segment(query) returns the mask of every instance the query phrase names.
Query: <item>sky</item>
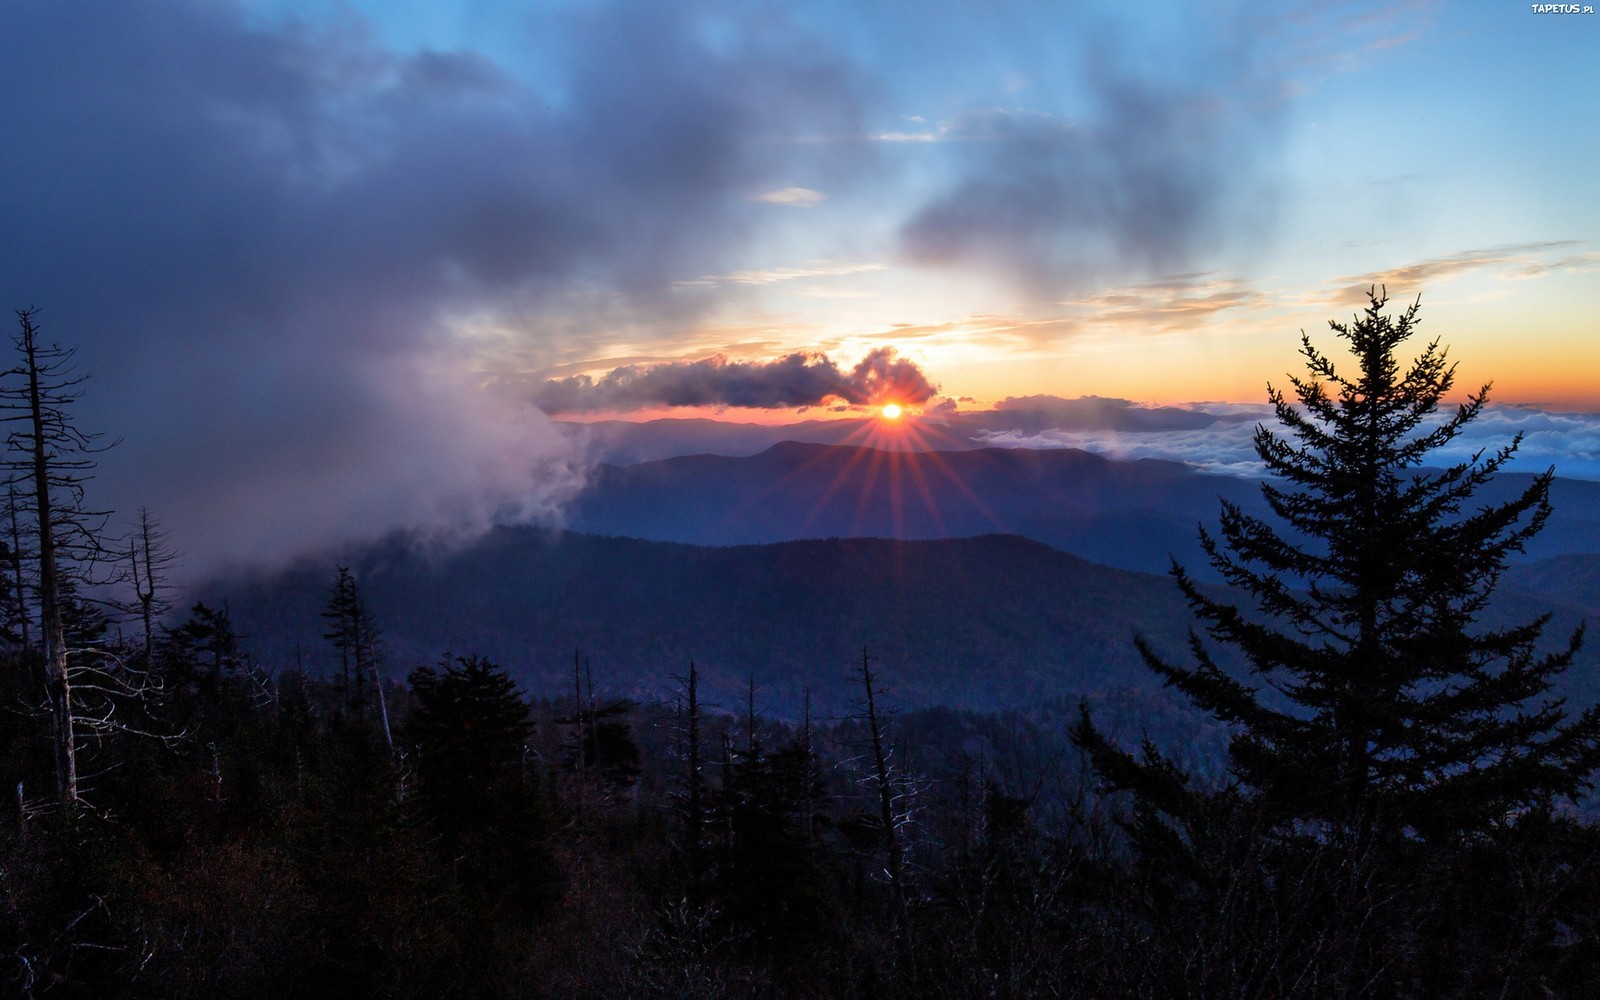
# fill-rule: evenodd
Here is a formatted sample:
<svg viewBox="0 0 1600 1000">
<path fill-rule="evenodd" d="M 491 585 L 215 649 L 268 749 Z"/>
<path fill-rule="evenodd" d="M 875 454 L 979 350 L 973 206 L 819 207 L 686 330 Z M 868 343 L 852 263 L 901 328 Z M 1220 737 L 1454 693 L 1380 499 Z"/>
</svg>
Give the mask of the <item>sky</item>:
<svg viewBox="0 0 1600 1000">
<path fill-rule="evenodd" d="M 1600 15 L 1536 14 L 1528 3 L 1126 3 L 944 0 L 647 2 L 9 0 L 0 6 L 0 246 L 0 303 L 34 309 L 44 337 L 75 348 L 86 382 L 78 421 L 123 442 L 102 457 L 99 488 L 119 511 L 147 505 L 175 527 L 193 559 L 259 561 L 401 526 L 460 532 L 498 520 L 551 515 L 582 484 L 587 462 L 552 419 L 709 412 L 731 420 L 781 420 L 865 406 L 892 395 L 928 408 L 980 409 L 1022 395 L 1100 396 L 1153 404 L 1253 405 L 1299 366 L 1298 336 L 1351 316 L 1369 285 L 1423 305 L 1421 332 L 1449 344 L 1465 388 L 1493 380 L 1502 423 L 1572 428 L 1548 439 L 1580 471 L 1596 464 L 1600 402 Z"/>
</svg>

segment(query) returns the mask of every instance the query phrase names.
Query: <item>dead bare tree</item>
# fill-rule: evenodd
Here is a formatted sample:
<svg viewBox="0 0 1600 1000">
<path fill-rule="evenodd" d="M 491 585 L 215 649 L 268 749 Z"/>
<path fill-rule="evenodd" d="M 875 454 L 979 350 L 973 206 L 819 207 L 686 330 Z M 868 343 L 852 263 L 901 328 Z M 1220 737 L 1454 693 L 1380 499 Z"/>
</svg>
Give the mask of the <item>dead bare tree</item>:
<svg viewBox="0 0 1600 1000">
<path fill-rule="evenodd" d="M 12 605 L 7 611 L 15 620 L 20 650 L 31 654 L 33 647 L 30 623 L 31 612 L 28 600 L 29 584 L 28 566 L 32 556 L 26 546 L 15 482 L 8 482 L 5 515 L 7 569 L 11 575 Z"/>
<path fill-rule="evenodd" d="M 18 311 L 19 329 L 13 339 L 18 363 L 0 375 L 0 420 L 8 429 L 4 462 L 14 556 L 9 569 L 17 583 L 30 584 L 38 616 L 39 652 L 43 667 L 44 709 L 51 722 L 56 804 L 65 809 L 76 809 L 83 800 L 79 751 L 86 736 L 97 741 L 114 732 L 156 733 L 127 712 L 130 703 L 142 700 L 154 688 L 150 674 L 131 665 L 104 641 L 106 619 L 95 592 L 111 581 L 106 569 L 113 558 L 103 539 L 109 513 L 87 505 L 85 485 L 92 478 L 97 454 L 118 443 L 78 428 L 71 413 L 87 377 L 76 373 L 72 350 L 40 341 L 32 309 Z M 25 592 L 17 598 L 26 619 L 28 610 Z"/>
<path fill-rule="evenodd" d="M 680 852 L 688 874 L 690 903 L 697 906 L 701 903 L 707 867 L 705 825 L 710 797 L 704 773 L 705 759 L 701 729 L 701 705 L 698 688 L 699 676 L 695 663 L 691 659 L 687 676 L 679 679 L 682 687 L 677 701 L 675 755 L 682 763 L 674 791 L 682 821 Z"/>
<path fill-rule="evenodd" d="M 8 383 L 0 387 L 0 420 L 11 426 L 5 465 L 35 547 L 37 594 L 47 702 L 53 734 L 57 799 L 66 806 L 79 798 L 77 756 L 67 638 L 63 614 L 63 586 L 68 575 L 83 579 L 102 553 L 99 538 L 108 514 L 86 507 L 84 486 L 95 466 L 94 453 L 104 450 L 97 435 L 83 432 L 69 415 L 86 377 L 75 373 L 72 350 L 40 343 L 33 321 L 34 310 L 18 310 L 19 330 L 13 340 L 19 363 L 4 373 Z"/>
<path fill-rule="evenodd" d="M 860 675 L 863 694 L 858 718 L 867 725 L 868 772 L 864 781 L 876 801 L 877 815 L 885 858 L 885 875 L 889 884 L 893 909 L 893 932 L 901 960 L 912 974 L 916 970 L 910 934 L 910 900 L 908 888 L 907 844 L 912 820 L 912 809 L 917 789 L 907 773 L 895 764 L 885 727 L 886 714 L 880 703 L 883 692 L 871 667 L 872 656 L 863 648 Z"/>
<path fill-rule="evenodd" d="M 153 655 L 155 621 L 174 607 L 168 595 L 172 589 L 167 582 L 167 576 L 177 557 L 168 544 L 169 536 L 148 508 L 140 507 L 128 545 L 128 560 L 136 604 L 133 610 L 138 615 L 143 628 L 144 647 L 146 659 Z"/>
</svg>

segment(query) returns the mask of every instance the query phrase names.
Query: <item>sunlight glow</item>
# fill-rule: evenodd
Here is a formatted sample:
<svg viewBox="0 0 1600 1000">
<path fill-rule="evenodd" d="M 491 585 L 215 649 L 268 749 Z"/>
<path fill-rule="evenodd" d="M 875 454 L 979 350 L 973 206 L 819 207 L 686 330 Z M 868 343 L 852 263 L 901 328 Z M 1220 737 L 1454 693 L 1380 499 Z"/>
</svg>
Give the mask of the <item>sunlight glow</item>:
<svg viewBox="0 0 1600 1000">
<path fill-rule="evenodd" d="M 902 407 L 896 403 L 891 402 L 884 405 L 881 409 L 881 415 L 888 420 L 898 420 L 902 415 Z"/>
</svg>

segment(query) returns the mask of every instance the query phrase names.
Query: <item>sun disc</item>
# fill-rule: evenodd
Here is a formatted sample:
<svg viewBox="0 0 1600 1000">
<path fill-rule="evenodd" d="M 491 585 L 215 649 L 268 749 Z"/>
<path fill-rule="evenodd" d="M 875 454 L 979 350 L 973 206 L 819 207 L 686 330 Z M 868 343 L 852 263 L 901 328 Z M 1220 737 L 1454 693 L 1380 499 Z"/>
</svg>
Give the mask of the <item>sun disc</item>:
<svg viewBox="0 0 1600 1000">
<path fill-rule="evenodd" d="M 884 405 L 881 410 L 881 413 L 884 418 L 890 420 L 895 420 L 901 417 L 902 413 L 902 408 L 899 404 L 890 402 Z"/>
</svg>

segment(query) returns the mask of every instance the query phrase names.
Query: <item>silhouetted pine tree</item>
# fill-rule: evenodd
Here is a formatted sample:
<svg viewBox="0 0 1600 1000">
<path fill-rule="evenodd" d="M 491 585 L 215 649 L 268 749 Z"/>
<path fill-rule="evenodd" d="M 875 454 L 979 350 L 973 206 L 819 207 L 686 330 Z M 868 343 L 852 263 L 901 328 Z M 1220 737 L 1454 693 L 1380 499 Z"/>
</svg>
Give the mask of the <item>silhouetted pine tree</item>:
<svg viewBox="0 0 1600 1000">
<path fill-rule="evenodd" d="M 383 646 L 381 633 L 365 606 L 354 578 L 347 567 L 339 566 L 330 599 L 322 614 L 330 628 L 324 635 L 340 653 L 341 663 L 340 684 L 356 717 L 368 718 L 367 686 L 370 682 L 385 741 L 393 749 L 393 739 L 382 676 Z"/>
<path fill-rule="evenodd" d="M 355 655 L 360 639 L 359 622 L 363 614 L 354 579 L 347 567 L 339 565 L 336 569 L 336 580 L 322 616 L 328 623 L 328 630 L 322 637 L 328 639 L 340 654 L 340 688 L 359 714 L 361 709 L 362 693 L 359 658 Z"/>
<path fill-rule="evenodd" d="M 220 699 L 227 671 L 236 665 L 240 655 L 237 634 L 232 625 L 230 612 L 225 603 L 221 609 L 214 609 L 199 601 L 192 607 L 190 620 L 183 625 L 174 639 L 174 658 L 191 661 L 200 688 L 208 692 L 212 702 Z"/>
<path fill-rule="evenodd" d="M 537 912 L 556 896 L 554 864 L 545 841 L 546 830 L 536 775 L 526 762 L 527 744 L 532 732 L 528 706 L 505 670 L 482 657 L 472 656 L 443 661 L 439 669 L 420 667 L 409 676 L 415 704 L 403 730 L 415 765 L 415 787 L 409 805 L 421 827 L 430 835 L 457 883 L 519 912 Z"/>
<path fill-rule="evenodd" d="M 1200 624 L 1215 643 L 1236 648 L 1250 665 L 1248 681 L 1225 672 L 1198 634 L 1191 635 L 1192 666 L 1178 665 L 1139 639 L 1139 649 L 1150 668 L 1207 712 L 1235 728 L 1229 751 L 1232 773 L 1270 826 L 1306 821 L 1355 844 L 1378 832 L 1450 843 L 1584 792 L 1600 764 L 1600 711 L 1592 708 L 1572 718 L 1549 688 L 1577 652 L 1582 632 L 1551 653 L 1538 648 L 1547 616 L 1510 628 L 1483 627 L 1479 620 L 1507 560 L 1546 523 L 1552 470 L 1538 476 L 1517 498 L 1497 505 L 1474 505 L 1475 494 L 1512 459 L 1519 442 L 1434 472 L 1421 465 L 1483 412 L 1487 385 L 1445 417 L 1437 414 L 1456 372 L 1435 339 L 1404 370 L 1394 354 L 1416 327 L 1419 302 L 1395 315 L 1384 314 L 1385 297 L 1377 292 L 1353 324 L 1329 323 L 1355 356 L 1360 372 L 1349 378 L 1302 333 L 1309 378 L 1290 377 L 1294 398 L 1268 387 L 1283 434 L 1258 426 L 1254 446 L 1271 477 L 1262 489 L 1277 525 L 1224 502 L 1218 535 L 1201 530 L 1210 563 L 1254 609 L 1211 597 L 1176 563 L 1172 572 Z M 1150 745 L 1137 757 L 1109 743 L 1085 713 L 1074 734 L 1110 786 L 1136 792 L 1144 833 L 1160 837 L 1164 816 L 1181 818 L 1194 802 L 1185 776 Z"/>
<path fill-rule="evenodd" d="M 749 944 L 772 953 L 796 953 L 815 939 L 831 924 L 826 908 L 827 873 L 817 844 L 818 812 L 826 808 L 827 798 L 814 747 L 809 716 L 799 734 L 769 755 L 763 745 L 755 713 L 755 687 L 752 680 L 748 692 L 742 751 L 725 744 L 725 779 L 715 798 L 721 827 L 726 833 L 717 868 L 719 905 Z"/>
<path fill-rule="evenodd" d="M 689 904 L 698 907 L 703 901 L 705 884 L 710 872 L 709 845 L 712 798 L 705 772 L 707 762 L 702 730 L 702 714 L 698 688 L 699 675 L 695 663 L 691 659 L 687 676 L 682 679 L 682 690 L 676 713 L 674 754 L 681 764 L 674 777 L 672 793 L 674 819 L 673 848 L 686 876 Z"/>
</svg>

